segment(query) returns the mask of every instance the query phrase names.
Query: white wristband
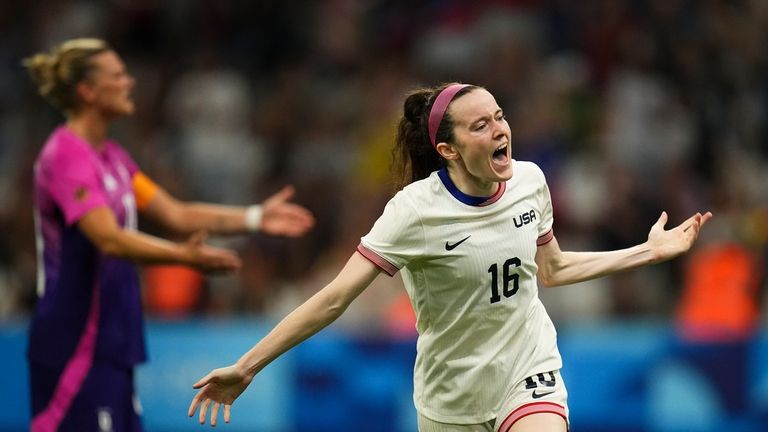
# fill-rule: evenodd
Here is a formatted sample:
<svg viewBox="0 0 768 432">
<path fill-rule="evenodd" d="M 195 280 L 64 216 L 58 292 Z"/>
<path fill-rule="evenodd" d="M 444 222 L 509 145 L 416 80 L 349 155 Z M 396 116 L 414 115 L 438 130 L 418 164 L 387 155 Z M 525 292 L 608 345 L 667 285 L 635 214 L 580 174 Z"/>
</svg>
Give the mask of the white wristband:
<svg viewBox="0 0 768 432">
<path fill-rule="evenodd" d="M 245 227 L 249 232 L 258 231 L 261 225 L 262 220 L 263 216 L 263 209 L 261 205 L 251 205 L 246 208 L 245 213 L 244 221 Z"/>
</svg>

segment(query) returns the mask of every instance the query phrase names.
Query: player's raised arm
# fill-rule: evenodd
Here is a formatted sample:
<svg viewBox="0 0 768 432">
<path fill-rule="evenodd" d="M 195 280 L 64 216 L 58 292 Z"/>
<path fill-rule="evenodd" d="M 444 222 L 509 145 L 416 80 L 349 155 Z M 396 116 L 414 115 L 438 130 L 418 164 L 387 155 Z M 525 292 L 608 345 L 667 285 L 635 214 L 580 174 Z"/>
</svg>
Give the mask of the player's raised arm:
<svg viewBox="0 0 768 432">
<path fill-rule="evenodd" d="M 270 235 L 296 237 L 303 235 L 314 226 L 315 220 L 310 211 L 303 207 L 290 201 L 295 192 L 293 186 L 286 186 L 268 198 L 263 203 L 249 206 L 229 206 L 206 203 L 180 201 L 144 177 L 140 177 L 134 180 L 134 189 L 141 202 L 141 196 L 146 196 L 147 205 L 143 208 L 143 214 L 160 223 L 167 228 L 180 233 L 187 234 L 202 230 L 218 234 L 229 234 L 260 231 Z"/>
<path fill-rule="evenodd" d="M 192 399 L 188 412 L 189 417 L 193 416 L 199 407 L 199 422 L 204 425 L 210 407 L 210 425 L 215 426 L 221 405 L 224 406 L 224 422 L 230 422 L 231 406 L 237 397 L 248 387 L 254 376 L 268 364 L 285 352 L 322 329 L 338 318 L 355 298 L 370 284 L 379 273 L 379 268 L 356 251 L 335 279 L 287 316 L 266 336 L 247 352 L 234 364 L 223 368 L 215 369 L 192 386 L 200 391 Z"/>
<path fill-rule="evenodd" d="M 646 243 L 625 249 L 600 252 L 569 252 L 561 251 L 556 239 L 538 247 L 536 256 L 539 280 L 546 286 L 555 286 L 575 283 L 642 266 L 657 263 L 671 259 L 689 250 L 697 239 L 700 229 L 713 217 L 709 211 L 704 214 L 697 213 L 676 227 L 668 230 L 664 228 L 669 218 L 665 211 L 651 228 Z"/>
<path fill-rule="evenodd" d="M 185 243 L 176 243 L 148 235 L 135 230 L 129 230 L 123 229 L 118 225 L 112 212 L 107 207 L 97 207 L 84 215 L 78 223 L 79 228 L 92 243 L 104 254 L 146 264 L 171 263 L 177 263 L 191 266 L 203 271 L 229 271 L 238 269 L 241 265 L 241 261 L 234 251 L 213 247 L 203 243 L 207 235 L 203 232 L 193 233 Z"/>
<path fill-rule="evenodd" d="M 63 41 L 48 52 L 39 52 L 22 60 L 41 95 L 65 117 L 50 134 L 35 160 L 33 201 L 40 268 L 35 312 L 31 320 L 28 345 L 32 406 L 31 430 L 90 430 L 94 413 L 103 411 L 131 425 L 140 425 L 140 414 L 128 403 L 135 395 L 132 368 L 146 360 L 140 279 L 135 264 L 175 263 L 215 272 L 236 270 L 242 264 L 236 252 L 204 244 L 206 233 L 230 233 L 260 231 L 273 235 L 296 236 L 304 234 L 315 224 L 312 215 L 304 208 L 289 202 L 294 190 L 288 186 L 260 204 L 240 207 L 179 202 L 148 178 L 121 144 L 108 133 L 113 120 L 133 115 L 136 108 L 132 95 L 136 83 L 119 54 L 104 40 L 87 38 Z M 185 242 L 170 241 L 138 231 L 138 212 L 187 237 Z M 81 371 L 69 377 L 68 366 L 82 356 L 83 346 L 89 353 Z"/>
</svg>

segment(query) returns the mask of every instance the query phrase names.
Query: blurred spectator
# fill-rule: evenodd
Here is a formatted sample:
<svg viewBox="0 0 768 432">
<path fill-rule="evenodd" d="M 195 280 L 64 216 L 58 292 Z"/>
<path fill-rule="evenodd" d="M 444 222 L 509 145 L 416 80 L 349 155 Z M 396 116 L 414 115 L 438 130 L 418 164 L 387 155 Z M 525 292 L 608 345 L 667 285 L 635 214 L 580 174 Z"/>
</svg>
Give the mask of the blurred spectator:
<svg viewBox="0 0 768 432">
<path fill-rule="evenodd" d="M 204 200 L 231 204 L 253 200 L 257 182 L 269 168 L 271 159 L 263 139 L 254 135 L 249 123 L 252 115 L 251 90 L 248 81 L 238 71 L 213 65 L 205 68 L 189 70 L 175 79 L 166 99 L 166 115 L 170 122 L 168 126 L 174 139 L 170 147 L 176 150 L 177 159 L 180 163 L 181 174 L 190 194 Z"/>
<path fill-rule="evenodd" d="M 0 316 L 24 316 L 31 310 L 35 275 L 31 203 L 15 191 L 27 190 L 32 159 L 56 118 L 37 98 L 18 64 L 24 54 L 74 36 L 102 36 L 119 49 L 142 84 L 135 91 L 139 115 L 116 124 L 114 134 L 129 144 L 139 163 L 176 194 L 224 203 L 258 200 L 288 181 L 297 185 L 297 198 L 318 215 L 318 229 L 305 239 L 280 244 L 260 237 L 229 244 L 260 263 L 249 265 L 239 277 L 206 279 L 198 310 L 203 313 L 270 312 L 278 297 L 300 301 L 304 280 L 320 266 L 334 267 L 332 255 L 354 243 L 391 194 L 388 147 L 394 133 L 393 116 L 404 89 L 422 83 L 456 80 L 483 84 L 497 94 L 513 130 L 513 157 L 538 163 L 550 178 L 559 238 L 575 248 L 616 248 L 639 242 L 660 208 L 670 208 L 670 221 L 708 206 L 717 196 L 750 194 L 740 213 L 753 215 L 742 227 L 760 233 L 760 211 L 768 201 L 768 148 L 765 144 L 768 114 L 767 52 L 761 45 L 768 27 L 768 8 L 760 1 L 543 1 L 415 2 L 368 0 L 360 2 L 146 2 L 62 0 L 43 4 L 4 2 L 0 15 L 0 159 Z M 682 273 L 678 265 L 669 265 L 596 282 L 573 298 L 567 289 L 545 298 L 556 321 L 600 317 L 659 316 L 672 311 Z M 749 248 L 765 249 L 765 241 Z"/>
</svg>

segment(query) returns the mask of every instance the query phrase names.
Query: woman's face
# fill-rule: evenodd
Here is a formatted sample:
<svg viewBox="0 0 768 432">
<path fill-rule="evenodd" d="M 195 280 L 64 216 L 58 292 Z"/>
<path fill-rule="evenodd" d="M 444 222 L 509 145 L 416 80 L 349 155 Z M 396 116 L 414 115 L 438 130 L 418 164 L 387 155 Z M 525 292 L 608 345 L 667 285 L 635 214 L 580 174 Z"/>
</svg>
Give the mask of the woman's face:
<svg viewBox="0 0 768 432">
<path fill-rule="evenodd" d="M 111 118 L 134 114 L 135 106 L 131 96 L 131 92 L 135 84 L 135 80 L 126 70 L 124 63 L 114 51 L 107 51 L 92 57 L 94 67 L 86 82 L 89 89 L 86 98 L 87 103 L 101 111 L 106 117 Z"/>
<path fill-rule="evenodd" d="M 512 177 L 511 140 L 511 133 L 510 128 L 501 109 L 492 95 L 485 89 L 477 88 L 453 101 L 448 110 L 454 123 L 455 148 L 459 155 L 457 162 L 465 168 L 463 171 L 471 177 L 472 183 L 485 184 L 505 181 Z"/>
</svg>

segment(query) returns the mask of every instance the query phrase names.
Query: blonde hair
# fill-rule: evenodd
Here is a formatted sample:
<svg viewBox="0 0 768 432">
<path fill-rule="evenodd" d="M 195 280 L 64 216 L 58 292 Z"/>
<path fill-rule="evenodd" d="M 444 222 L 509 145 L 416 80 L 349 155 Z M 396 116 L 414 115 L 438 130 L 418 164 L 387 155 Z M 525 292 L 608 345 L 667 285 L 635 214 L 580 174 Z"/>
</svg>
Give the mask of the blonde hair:
<svg viewBox="0 0 768 432">
<path fill-rule="evenodd" d="M 104 40 L 93 38 L 79 38 L 66 41 L 53 48 L 50 53 L 38 53 L 24 59 L 22 63 L 27 69 L 38 88 L 38 93 L 47 101 L 56 108 L 66 113 L 73 111 L 77 105 L 76 85 L 86 79 L 94 66 L 90 60 L 94 56 L 112 49 Z"/>
</svg>

